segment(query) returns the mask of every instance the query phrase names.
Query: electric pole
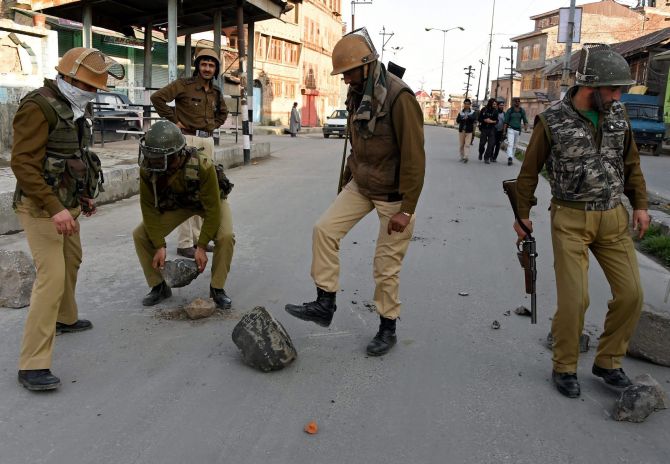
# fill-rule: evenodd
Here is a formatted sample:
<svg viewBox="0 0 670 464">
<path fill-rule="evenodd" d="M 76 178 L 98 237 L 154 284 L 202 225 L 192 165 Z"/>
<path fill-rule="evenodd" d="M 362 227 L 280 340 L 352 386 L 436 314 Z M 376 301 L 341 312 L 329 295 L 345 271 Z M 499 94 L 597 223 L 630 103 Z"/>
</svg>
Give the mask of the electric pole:
<svg viewBox="0 0 670 464">
<path fill-rule="evenodd" d="M 567 35 L 568 33 L 565 50 L 565 54 L 562 73 L 561 84 L 561 91 L 560 95 L 562 99 L 567 91 L 570 72 L 570 61 L 572 50 L 572 45 L 574 33 L 575 0 L 571 0 L 570 5 Z"/>
<path fill-rule="evenodd" d="M 388 43 L 395 33 L 391 32 L 387 33 L 385 31 L 385 26 L 382 26 L 382 31 L 378 34 L 382 35 L 382 50 L 381 57 L 380 61 L 383 62 L 383 59 L 385 48 Z M 386 36 L 388 36 L 388 39 L 386 39 Z"/>
<path fill-rule="evenodd" d="M 489 43 L 488 49 L 487 70 L 487 74 L 485 86 L 485 91 L 484 98 L 488 100 L 489 94 L 489 90 L 490 68 L 491 68 L 490 63 L 491 51 L 492 45 L 493 27 L 494 23 L 495 5 L 495 0 L 493 0 L 493 6 L 492 10 L 491 23 Z"/>
<path fill-rule="evenodd" d="M 465 99 L 469 99 L 470 83 L 470 79 L 474 77 L 473 73 L 474 69 L 470 64 L 467 68 L 462 68 L 467 71 L 465 74 L 467 78 L 467 80 L 465 90 Z"/>
<path fill-rule="evenodd" d="M 500 48 L 503 49 L 509 49 L 510 51 L 510 98 L 508 103 L 511 107 L 513 95 L 513 88 L 514 70 L 515 72 L 514 65 L 514 51 L 516 47 L 514 46 L 504 46 Z"/>
<path fill-rule="evenodd" d="M 480 86 L 481 82 L 482 68 L 484 63 L 483 59 L 480 59 L 479 61 L 480 65 L 480 69 L 479 73 L 478 84 L 476 95 L 476 101 L 478 105 L 480 104 L 479 99 Z"/>
</svg>

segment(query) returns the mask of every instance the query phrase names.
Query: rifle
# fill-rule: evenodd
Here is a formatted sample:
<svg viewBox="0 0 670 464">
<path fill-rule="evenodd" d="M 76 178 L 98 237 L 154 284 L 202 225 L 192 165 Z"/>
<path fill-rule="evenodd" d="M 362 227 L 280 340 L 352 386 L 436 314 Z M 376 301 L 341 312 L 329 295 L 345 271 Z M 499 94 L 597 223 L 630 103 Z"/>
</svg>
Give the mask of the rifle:
<svg viewBox="0 0 670 464">
<path fill-rule="evenodd" d="M 514 214 L 516 221 L 525 233 L 525 238 L 517 240 L 517 256 L 525 275 L 525 289 L 526 293 L 531 295 L 531 324 L 536 324 L 537 320 L 536 301 L 536 280 L 537 276 L 536 259 L 538 255 L 536 251 L 536 242 L 527 226 L 522 221 L 518 213 L 517 206 L 517 182 L 515 178 L 512 180 L 506 180 L 502 182 L 504 192 L 509 198 Z"/>
<path fill-rule="evenodd" d="M 339 195 L 344 186 L 344 176 L 346 156 L 347 148 L 349 137 L 349 120 L 347 120 L 347 125 L 345 135 L 344 145 L 339 177 L 337 194 Z"/>
</svg>

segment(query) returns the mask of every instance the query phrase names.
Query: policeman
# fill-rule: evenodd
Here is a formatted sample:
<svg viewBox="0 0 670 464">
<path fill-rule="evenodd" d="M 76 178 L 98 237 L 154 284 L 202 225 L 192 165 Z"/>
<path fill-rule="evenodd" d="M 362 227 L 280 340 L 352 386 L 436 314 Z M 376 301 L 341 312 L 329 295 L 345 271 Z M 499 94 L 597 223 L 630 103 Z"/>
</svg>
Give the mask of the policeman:
<svg viewBox="0 0 670 464">
<path fill-rule="evenodd" d="M 109 75 L 121 80 L 124 75 L 123 67 L 97 50 L 90 48 L 74 48 L 65 53 L 56 68 L 58 74 L 55 80 L 45 79 L 44 86 L 28 94 L 21 102 L 13 121 L 14 133 L 11 166 L 17 181 L 14 206 L 26 235 L 37 273 L 32 292 L 30 308 L 25 325 L 20 354 L 18 380 L 26 388 L 33 391 L 58 389 L 61 381 L 50 372 L 55 334 L 77 332 L 93 328 L 90 321 L 79 319 L 75 293 L 78 272 L 82 259 L 78 217 L 83 212 L 88 217 L 96 212 L 94 199 L 99 192 L 102 180 L 99 158 L 88 149 L 91 142 L 91 120 L 86 108 L 98 89 L 105 90 Z"/>
<path fill-rule="evenodd" d="M 396 321 L 400 313 L 401 305 L 399 298 L 399 275 L 414 227 L 414 213 L 423 185 L 425 166 L 423 119 L 422 111 L 411 89 L 400 79 L 388 72 L 379 59 L 365 28 L 346 34 L 335 46 L 332 55 L 333 70 L 331 75 L 343 74 L 344 82 L 350 86 L 346 102 L 349 113 L 348 126 L 351 132 L 352 149 L 343 178 L 346 184 L 335 200 L 313 227 L 313 245 L 312 276 L 317 288 L 317 300 L 299 305 L 286 305 L 285 310 L 295 317 L 329 327 L 336 309 L 336 293 L 339 288 L 339 243 L 349 230 L 372 210 L 376 210 L 380 223 L 374 261 L 374 274 L 375 284 L 374 301 L 380 317 L 379 331 L 365 349 L 370 356 L 385 355 L 396 344 Z"/>
<path fill-rule="evenodd" d="M 189 78 L 178 79 L 154 93 L 150 99 L 160 116 L 176 124 L 185 136 L 187 145 L 203 149 L 204 154 L 211 160 L 214 150 L 213 131 L 225 122 L 228 112 L 223 97 L 222 91 L 212 82 L 220 73 L 220 59 L 212 49 L 202 49 L 195 55 L 193 76 Z M 194 216 L 178 228 L 178 255 L 194 258 L 196 245 L 202 225 L 202 221 L 199 216 Z M 167 102 L 175 101 L 174 107 L 169 107 Z M 211 251 L 209 245 L 207 251 Z"/>
<path fill-rule="evenodd" d="M 210 290 L 210 296 L 220 309 L 230 309 L 231 301 L 224 289 L 233 256 L 234 240 L 231 213 L 226 197 L 232 187 L 220 168 L 214 166 L 210 158 L 201 150 L 186 145 L 185 137 L 176 125 L 168 121 L 157 121 L 140 141 L 140 200 L 143 222 L 134 230 L 133 235 L 136 251 L 146 279 L 152 291 L 142 300 L 143 306 L 152 306 L 171 296 L 171 292 L 160 272 L 164 265 L 166 257 L 165 238 L 173 229 L 194 215 L 201 216 L 203 223 L 194 256 L 200 272 L 204 271 L 207 263 L 206 246 L 211 241 L 215 243 Z"/>
<path fill-rule="evenodd" d="M 579 338 L 583 328 L 585 312 L 589 304 L 588 280 L 589 250 L 593 253 L 603 270 L 610 285 L 612 297 L 592 369 L 592 373 L 614 387 L 627 387 L 631 382 L 620 366 L 640 314 L 643 298 L 635 249 L 628 231 L 629 215 L 621 201 L 622 193 L 627 196 L 633 208 L 632 223 L 641 238 L 649 226 L 646 186 L 640 167 L 639 154 L 633 138 L 629 121 L 619 100 L 623 87 L 634 84 L 627 61 L 604 44 L 584 44 L 576 76 L 576 85 L 569 90 L 562 101 L 546 110 L 537 117 L 518 180 L 518 209 L 522 222 L 532 231 L 529 211 L 536 202 L 533 194 L 537 185 L 539 172 L 546 167 L 552 194 L 551 207 L 551 226 L 557 294 L 557 309 L 552 321 L 553 349 L 553 381 L 561 394 L 572 398 L 580 396 L 580 386 L 577 377 Z M 513 227 L 521 239 L 525 234 L 516 221 Z"/>
</svg>

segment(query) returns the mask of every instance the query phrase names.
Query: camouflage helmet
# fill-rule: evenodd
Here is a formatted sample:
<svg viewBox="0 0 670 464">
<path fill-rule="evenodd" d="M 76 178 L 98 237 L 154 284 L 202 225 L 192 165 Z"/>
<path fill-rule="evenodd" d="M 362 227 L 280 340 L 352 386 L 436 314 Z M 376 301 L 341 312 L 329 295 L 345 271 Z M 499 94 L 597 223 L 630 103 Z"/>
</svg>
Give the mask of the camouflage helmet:
<svg viewBox="0 0 670 464">
<path fill-rule="evenodd" d="M 360 28 L 344 36 L 335 44 L 332 54 L 332 61 L 333 69 L 330 75 L 337 75 L 364 65 L 377 60 L 379 56 L 371 40 L 366 28 Z"/>
<path fill-rule="evenodd" d="M 169 121 L 162 120 L 155 123 L 152 126 L 140 140 L 139 145 L 139 150 L 138 163 L 141 167 L 153 172 L 163 172 L 168 170 L 168 158 L 181 152 L 186 145 L 186 141 L 180 129 L 173 123 Z"/>
<path fill-rule="evenodd" d="M 588 87 L 623 86 L 633 85 L 637 82 L 631 78 L 630 68 L 623 56 L 612 50 L 607 44 L 598 44 L 588 43 L 581 49 L 579 64 L 576 73 L 576 85 Z"/>
<path fill-rule="evenodd" d="M 108 76 L 111 76 L 118 80 L 122 80 L 125 75 L 125 69 L 116 61 L 94 48 L 75 47 L 69 50 L 64 54 L 55 68 L 61 75 L 70 77 L 104 91 L 110 91 L 107 87 Z"/>
<path fill-rule="evenodd" d="M 211 49 L 207 48 L 203 48 L 198 51 L 195 56 L 194 61 L 194 76 L 199 73 L 199 65 L 201 60 L 205 58 L 215 61 L 216 65 L 215 70 L 215 77 L 219 77 L 220 65 L 220 59 L 215 51 Z"/>
</svg>

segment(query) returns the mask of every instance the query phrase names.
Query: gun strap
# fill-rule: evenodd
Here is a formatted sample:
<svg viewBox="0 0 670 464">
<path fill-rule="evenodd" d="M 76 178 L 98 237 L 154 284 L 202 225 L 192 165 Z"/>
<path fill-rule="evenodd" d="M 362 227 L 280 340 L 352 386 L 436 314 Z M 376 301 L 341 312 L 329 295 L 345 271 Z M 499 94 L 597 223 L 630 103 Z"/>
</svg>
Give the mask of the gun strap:
<svg viewBox="0 0 670 464">
<path fill-rule="evenodd" d="M 349 134 L 348 123 L 345 135 L 344 145 L 342 158 L 338 185 L 338 189 L 337 193 L 339 194 L 343 187 L 344 178 L 344 174 L 346 155 L 347 147 L 349 138 Z"/>
</svg>

